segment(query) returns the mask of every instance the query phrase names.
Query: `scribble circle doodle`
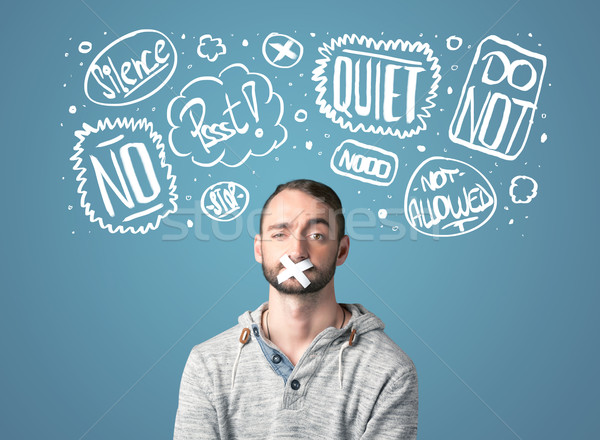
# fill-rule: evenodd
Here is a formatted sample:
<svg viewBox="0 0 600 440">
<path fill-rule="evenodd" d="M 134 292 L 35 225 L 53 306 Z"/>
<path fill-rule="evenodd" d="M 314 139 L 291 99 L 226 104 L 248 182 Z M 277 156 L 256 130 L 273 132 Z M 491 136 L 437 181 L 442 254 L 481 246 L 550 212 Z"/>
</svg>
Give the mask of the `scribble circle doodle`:
<svg viewBox="0 0 600 440">
<path fill-rule="evenodd" d="M 80 53 L 85 54 L 89 53 L 92 49 L 92 43 L 88 41 L 82 41 L 79 45 L 78 49 Z"/>
<path fill-rule="evenodd" d="M 139 102 L 153 95 L 167 83 L 175 72 L 177 64 L 177 52 L 173 44 L 166 35 L 158 31 L 150 29 L 141 29 L 122 36 L 111 43 L 98 53 L 89 66 L 84 81 L 84 92 L 88 99 L 96 104 L 104 106 L 124 106 Z M 138 66 L 137 70 L 131 66 Z M 137 55 L 132 58 L 132 53 Z"/>
<path fill-rule="evenodd" d="M 230 181 L 226 181 L 216 183 L 208 187 L 202 195 L 200 204 L 203 211 L 208 217 L 216 221 L 225 222 L 233 220 L 241 215 L 247 207 L 249 202 L 249 193 L 247 189 L 238 183 Z"/>
<path fill-rule="evenodd" d="M 296 112 L 294 117 L 296 121 L 301 123 L 306 121 L 308 116 L 307 113 L 307 111 L 303 109 L 301 109 Z"/>
<path fill-rule="evenodd" d="M 457 50 L 462 46 L 463 42 L 462 38 L 461 38 L 454 35 L 449 37 L 446 40 L 446 45 L 447 49 L 453 51 Z"/>
<path fill-rule="evenodd" d="M 440 157 L 431 157 L 420 164 L 410 178 L 405 192 L 404 209 L 405 216 L 411 227 L 422 234 L 434 237 L 451 237 L 467 234 L 483 226 L 492 216 L 496 210 L 497 204 L 497 196 L 489 180 L 478 170 L 469 164 L 455 159 Z"/>
<path fill-rule="evenodd" d="M 286 35 L 277 33 L 270 33 L 265 39 L 263 43 L 262 50 L 263 55 L 266 61 L 274 67 L 283 68 L 290 68 L 296 65 L 301 59 L 303 55 L 303 46 L 295 39 Z"/>
</svg>

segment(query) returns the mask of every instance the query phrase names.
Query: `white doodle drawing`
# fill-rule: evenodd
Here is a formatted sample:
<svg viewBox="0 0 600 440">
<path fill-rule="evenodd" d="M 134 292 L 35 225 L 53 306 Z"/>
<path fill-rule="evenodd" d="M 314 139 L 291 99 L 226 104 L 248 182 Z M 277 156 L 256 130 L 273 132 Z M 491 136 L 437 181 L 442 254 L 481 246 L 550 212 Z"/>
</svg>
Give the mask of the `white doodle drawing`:
<svg viewBox="0 0 600 440">
<path fill-rule="evenodd" d="M 157 228 L 163 218 L 177 210 L 175 177 L 171 172 L 171 165 L 166 162 L 165 149 L 161 135 L 154 131 L 152 123 L 144 119 L 139 120 L 118 118 L 112 121 L 107 118 L 99 121 L 94 127 L 84 122 L 82 129 L 76 131 L 75 135 L 79 141 L 74 148 L 75 153 L 70 159 L 75 162 L 73 169 L 77 172 L 78 192 L 81 196 L 80 204 L 91 222 L 98 222 L 100 226 L 112 233 L 146 233 Z"/>
<path fill-rule="evenodd" d="M 493 187 L 483 174 L 472 166 L 459 160 L 441 157 L 431 157 L 419 165 L 410 178 L 405 194 L 404 210 L 408 223 L 417 231 L 433 237 L 448 237 L 466 234 L 480 228 L 493 216 L 497 205 L 497 198 Z"/>
<path fill-rule="evenodd" d="M 176 98 L 170 101 L 167 111 L 168 121 L 171 127 L 169 135 L 169 145 L 175 154 L 182 157 L 190 156 L 194 164 L 204 167 L 211 167 L 218 163 L 231 167 L 238 167 L 251 156 L 265 156 L 284 143 L 287 139 L 287 130 L 281 123 L 284 110 L 283 100 L 273 89 L 269 79 L 262 74 L 251 72 L 242 64 L 234 64 L 222 70 L 218 77 L 199 77 L 187 84 Z"/>
<path fill-rule="evenodd" d="M 306 121 L 308 117 L 307 111 L 303 109 L 299 109 L 295 114 L 294 117 L 296 121 L 301 123 Z"/>
<path fill-rule="evenodd" d="M 319 110 L 335 123 L 352 132 L 361 131 L 404 138 L 412 136 L 427 128 L 426 121 L 431 115 L 429 110 L 435 106 L 434 100 L 441 76 L 438 61 L 429 45 L 421 42 L 412 43 L 401 40 L 378 41 L 364 36 L 344 35 L 318 49 L 323 58 L 316 60 L 318 67 L 313 70 L 312 80 L 317 82 L 316 90 L 318 94 L 316 102 L 319 106 Z"/>
<path fill-rule="evenodd" d="M 157 30 L 143 29 L 122 36 L 107 46 L 94 58 L 87 71 L 84 82 L 84 91 L 89 100 L 102 106 L 122 106 L 131 104 L 144 100 L 158 91 L 169 81 L 175 71 L 177 63 L 177 53 L 174 46 L 167 36 Z"/>
<path fill-rule="evenodd" d="M 79 44 L 78 48 L 79 52 L 83 54 L 85 54 L 89 53 L 92 49 L 92 43 L 88 41 L 83 41 Z"/>
<path fill-rule="evenodd" d="M 522 175 L 517 175 L 511 180 L 511 184 L 509 188 L 509 194 L 513 203 L 518 204 L 528 204 L 537 196 L 538 186 L 537 182 L 533 178 Z"/>
<path fill-rule="evenodd" d="M 454 35 L 452 35 L 446 39 L 446 45 L 447 49 L 453 51 L 457 50 L 462 46 L 463 42 L 462 38 Z"/>
<path fill-rule="evenodd" d="M 266 61 L 272 66 L 280 68 L 290 68 L 295 66 L 301 59 L 303 55 L 304 48 L 298 41 L 291 37 L 283 34 L 276 33 L 272 33 L 267 36 L 263 42 L 262 53 Z"/>
<path fill-rule="evenodd" d="M 305 289 L 311 283 L 307 276 L 303 272 L 313 267 L 312 262 L 308 259 L 303 260 L 295 264 L 289 257 L 290 256 L 284 254 L 280 259 L 280 261 L 286 269 L 277 276 L 278 283 L 280 284 L 292 277 L 295 278 Z"/>
<path fill-rule="evenodd" d="M 513 160 L 517 158 L 525 146 L 533 121 L 546 67 L 546 57 L 523 48 L 513 43 L 490 35 L 479 44 L 471 66 L 449 129 L 449 137 L 453 142 L 484 153 L 507 160 Z"/>
<path fill-rule="evenodd" d="M 236 182 L 228 181 L 216 183 L 208 187 L 204 192 L 201 198 L 200 204 L 203 212 L 211 219 L 221 222 L 225 222 L 233 220 L 241 215 L 247 207 L 249 202 L 249 194 L 246 188 Z"/>
<path fill-rule="evenodd" d="M 209 34 L 205 34 L 199 38 L 199 43 L 197 49 L 197 54 L 202 58 L 209 59 L 207 60 L 211 62 L 215 62 L 221 55 L 225 55 L 227 48 L 223 43 L 221 38 L 214 38 Z"/>
<path fill-rule="evenodd" d="M 389 186 L 393 181 L 397 173 L 398 165 L 398 159 L 397 155 L 381 148 L 365 144 L 354 140 L 348 139 L 343 142 L 335 149 L 330 162 L 331 169 L 337 174 L 377 186 Z"/>
</svg>

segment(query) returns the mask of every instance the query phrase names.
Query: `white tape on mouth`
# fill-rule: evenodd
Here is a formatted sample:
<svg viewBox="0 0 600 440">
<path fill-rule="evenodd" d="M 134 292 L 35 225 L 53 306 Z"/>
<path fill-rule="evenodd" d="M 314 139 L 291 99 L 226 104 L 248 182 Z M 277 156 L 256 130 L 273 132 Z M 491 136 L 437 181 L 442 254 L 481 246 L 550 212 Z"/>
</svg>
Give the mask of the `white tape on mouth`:
<svg viewBox="0 0 600 440">
<path fill-rule="evenodd" d="M 279 259 L 286 269 L 286 270 L 277 276 L 278 283 L 280 284 L 288 279 L 292 277 L 296 278 L 305 289 L 310 283 L 310 279 L 302 272 L 314 266 L 313 265 L 308 258 L 296 264 L 290 259 L 288 255 L 284 255 Z"/>
</svg>

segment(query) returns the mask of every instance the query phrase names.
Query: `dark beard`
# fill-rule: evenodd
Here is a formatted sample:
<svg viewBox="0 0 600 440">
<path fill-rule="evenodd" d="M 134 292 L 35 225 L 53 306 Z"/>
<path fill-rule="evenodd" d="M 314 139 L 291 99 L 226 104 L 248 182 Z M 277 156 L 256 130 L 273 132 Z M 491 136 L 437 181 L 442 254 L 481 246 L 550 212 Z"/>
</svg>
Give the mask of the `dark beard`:
<svg viewBox="0 0 600 440">
<path fill-rule="evenodd" d="M 265 278 L 271 285 L 281 293 L 290 294 L 304 294 L 313 293 L 321 290 L 330 282 L 334 275 L 336 267 L 335 260 L 331 265 L 323 269 L 318 269 L 314 266 L 304 272 L 311 282 L 305 289 L 296 278 L 292 277 L 280 284 L 277 279 L 277 276 L 285 266 L 280 264 L 275 268 L 266 268 L 263 262 L 262 268 Z"/>
</svg>

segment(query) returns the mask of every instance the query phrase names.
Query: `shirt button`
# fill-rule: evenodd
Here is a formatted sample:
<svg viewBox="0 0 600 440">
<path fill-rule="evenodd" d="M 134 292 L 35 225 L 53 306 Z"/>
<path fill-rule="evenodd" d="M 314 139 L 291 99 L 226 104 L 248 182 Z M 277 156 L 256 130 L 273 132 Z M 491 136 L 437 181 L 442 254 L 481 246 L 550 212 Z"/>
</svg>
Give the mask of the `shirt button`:
<svg viewBox="0 0 600 440">
<path fill-rule="evenodd" d="M 291 388 L 294 390 L 298 390 L 300 387 L 300 382 L 297 380 L 292 380 L 291 384 Z"/>
<path fill-rule="evenodd" d="M 277 364 L 281 362 L 282 359 L 280 355 L 276 354 L 275 353 L 272 357 L 272 361 Z"/>
<path fill-rule="evenodd" d="M 253 330 L 254 335 L 258 337 L 259 335 L 259 331 L 257 327 L 254 327 Z"/>
</svg>

